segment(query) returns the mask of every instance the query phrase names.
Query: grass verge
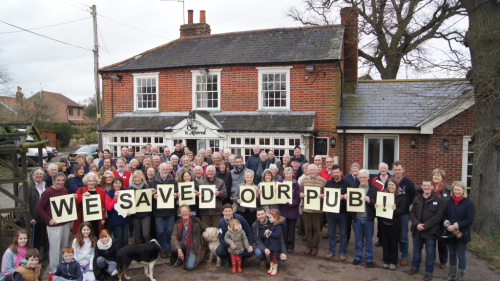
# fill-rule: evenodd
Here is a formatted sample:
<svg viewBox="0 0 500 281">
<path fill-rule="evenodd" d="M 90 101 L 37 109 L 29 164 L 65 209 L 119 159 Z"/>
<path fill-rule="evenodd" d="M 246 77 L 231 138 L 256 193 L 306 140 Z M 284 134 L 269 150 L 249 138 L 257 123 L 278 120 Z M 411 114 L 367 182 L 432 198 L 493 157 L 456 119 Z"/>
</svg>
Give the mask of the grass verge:
<svg viewBox="0 0 500 281">
<path fill-rule="evenodd" d="M 500 274 L 500 233 L 496 233 L 485 237 L 478 234 L 472 231 L 472 241 L 468 245 L 468 250 L 476 254 L 479 258 L 488 262 L 490 269 Z"/>
<path fill-rule="evenodd" d="M 0 166 L 0 179 L 4 179 L 9 178 L 11 177 L 12 173 L 10 170 L 5 167 L 1 165 Z"/>
</svg>

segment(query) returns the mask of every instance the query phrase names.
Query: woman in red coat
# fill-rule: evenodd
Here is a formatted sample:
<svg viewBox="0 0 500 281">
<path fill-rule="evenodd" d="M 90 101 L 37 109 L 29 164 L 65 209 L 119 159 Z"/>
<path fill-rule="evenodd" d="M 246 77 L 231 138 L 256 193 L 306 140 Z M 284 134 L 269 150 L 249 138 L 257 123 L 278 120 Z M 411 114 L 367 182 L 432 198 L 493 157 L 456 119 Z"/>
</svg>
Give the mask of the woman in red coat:
<svg viewBox="0 0 500 281">
<path fill-rule="evenodd" d="M 90 221 L 93 227 L 94 233 L 100 233 L 103 225 L 105 221 L 105 208 L 104 210 L 105 202 L 105 190 L 97 186 L 98 182 L 98 177 L 96 173 L 90 172 L 83 178 L 83 182 L 85 186 L 78 188 L 75 194 L 79 197 L 76 198 L 76 204 L 78 212 L 78 219 L 74 221 L 72 234 L 76 235 L 81 224 L 84 220 L 83 215 L 83 205 L 82 207 L 83 196 L 88 196 L 98 194 L 100 199 L 101 205 L 102 219 L 100 220 Z"/>
</svg>

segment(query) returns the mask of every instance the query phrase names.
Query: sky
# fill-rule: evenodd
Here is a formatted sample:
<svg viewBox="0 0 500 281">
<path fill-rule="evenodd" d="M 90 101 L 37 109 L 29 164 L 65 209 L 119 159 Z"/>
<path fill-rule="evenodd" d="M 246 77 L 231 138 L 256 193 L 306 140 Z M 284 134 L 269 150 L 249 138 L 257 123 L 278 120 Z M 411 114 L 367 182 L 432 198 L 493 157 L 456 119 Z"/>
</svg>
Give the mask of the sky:
<svg viewBox="0 0 500 281">
<path fill-rule="evenodd" d="M 99 67 L 103 67 L 123 60 L 178 38 L 180 25 L 187 21 L 187 10 L 194 9 L 194 23 L 199 22 L 199 10 L 206 10 L 206 22 L 211 26 L 212 34 L 250 30 L 300 26 L 285 16 L 285 11 L 292 5 L 299 5 L 303 0 L 186 0 L 182 3 L 175 0 L 11 0 L 3 0 L 0 13 L 0 66 L 8 70 L 12 81 L 5 87 L 0 89 L 0 95 L 14 95 L 18 86 L 22 87 L 25 96 L 30 96 L 41 89 L 62 94 L 79 103 L 95 94 L 93 47 L 93 24 L 89 6 L 96 5 L 98 17 Z M 13 25 L 50 38 L 39 36 L 12 26 Z"/>
</svg>

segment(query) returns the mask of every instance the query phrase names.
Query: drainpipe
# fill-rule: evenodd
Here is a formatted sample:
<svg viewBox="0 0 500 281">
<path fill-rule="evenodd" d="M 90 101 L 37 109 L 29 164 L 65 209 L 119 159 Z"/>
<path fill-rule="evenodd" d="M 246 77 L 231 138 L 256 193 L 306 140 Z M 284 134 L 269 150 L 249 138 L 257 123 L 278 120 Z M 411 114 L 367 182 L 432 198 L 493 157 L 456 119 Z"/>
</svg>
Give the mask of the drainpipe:
<svg viewBox="0 0 500 281">
<path fill-rule="evenodd" d="M 346 168 L 346 153 L 347 155 L 346 150 L 347 150 L 346 135 L 346 129 L 343 129 L 343 143 L 344 149 L 343 154 L 344 152 L 344 158 L 343 160 L 344 172 Z"/>
</svg>

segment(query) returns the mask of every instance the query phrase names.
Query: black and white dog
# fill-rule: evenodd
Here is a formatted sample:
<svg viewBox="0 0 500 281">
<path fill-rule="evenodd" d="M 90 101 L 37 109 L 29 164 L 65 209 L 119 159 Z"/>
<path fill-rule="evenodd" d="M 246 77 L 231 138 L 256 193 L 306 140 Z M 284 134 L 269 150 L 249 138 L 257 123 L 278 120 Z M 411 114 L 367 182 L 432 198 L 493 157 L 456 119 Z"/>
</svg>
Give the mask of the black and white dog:
<svg viewBox="0 0 500 281">
<path fill-rule="evenodd" d="M 128 281 L 131 278 L 126 275 L 126 272 L 131 263 L 140 263 L 144 264 L 144 272 L 146 276 L 150 278 L 150 281 L 156 281 L 153 277 L 153 272 L 154 266 L 159 254 L 161 248 L 158 242 L 154 238 L 148 243 L 140 245 L 128 245 L 120 249 L 117 254 L 117 265 L 118 277 L 120 281 L 123 275 Z"/>
</svg>

